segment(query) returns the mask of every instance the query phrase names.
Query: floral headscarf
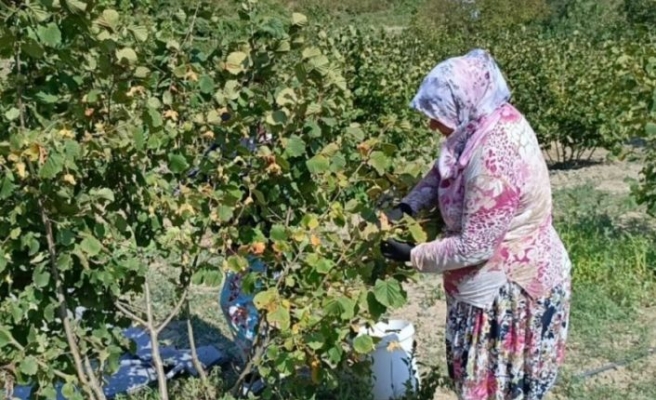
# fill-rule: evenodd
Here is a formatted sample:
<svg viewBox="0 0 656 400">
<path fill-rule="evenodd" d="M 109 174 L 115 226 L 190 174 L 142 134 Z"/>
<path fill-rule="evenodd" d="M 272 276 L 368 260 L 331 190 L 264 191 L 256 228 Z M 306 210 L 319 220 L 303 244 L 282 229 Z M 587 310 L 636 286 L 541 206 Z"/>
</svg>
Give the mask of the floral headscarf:
<svg viewBox="0 0 656 400">
<path fill-rule="evenodd" d="M 498 120 L 501 108 L 510 100 L 511 94 L 508 86 L 497 64 L 489 53 L 480 49 L 475 49 L 463 56 L 447 59 L 436 66 L 425 78 L 410 105 L 414 109 L 454 130 L 443 145 L 439 163 L 440 175 L 444 178 L 453 178 L 459 168 L 466 166 L 473 150 L 488 131 Z"/>
</svg>

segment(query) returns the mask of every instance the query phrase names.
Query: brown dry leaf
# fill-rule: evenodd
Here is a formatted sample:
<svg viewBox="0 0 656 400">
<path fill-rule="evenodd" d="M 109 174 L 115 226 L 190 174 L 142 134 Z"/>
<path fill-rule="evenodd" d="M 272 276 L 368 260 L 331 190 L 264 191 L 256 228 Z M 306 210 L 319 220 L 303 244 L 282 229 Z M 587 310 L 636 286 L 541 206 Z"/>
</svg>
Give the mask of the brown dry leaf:
<svg viewBox="0 0 656 400">
<path fill-rule="evenodd" d="M 281 172 L 282 171 L 280 166 L 278 164 L 274 163 L 273 163 L 266 168 L 267 173 L 274 175 L 279 175 Z"/>
<path fill-rule="evenodd" d="M 86 117 L 90 117 L 94 114 L 95 110 L 96 109 L 91 108 L 87 108 L 85 111 L 85 115 Z"/>
<path fill-rule="evenodd" d="M 310 239 L 311 244 L 316 247 L 320 246 L 321 244 L 321 240 L 316 235 L 312 235 Z"/>
<path fill-rule="evenodd" d="M 251 252 L 256 255 L 260 255 L 263 254 L 266 248 L 266 246 L 264 243 L 260 242 L 256 242 L 251 245 Z"/>
<path fill-rule="evenodd" d="M 388 344 L 387 349 L 387 351 L 392 352 L 393 352 L 397 350 L 402 350 L 402 347 L 399 341 L 392 341 Z"/>
<path fill-rule="evenodd" d="M 143 94 L 145 90 L 146 89 L 142 86 L 132 86 L 127 93 L 127 96 L 132 97 L 134 97 L 136 93 L 137 94 Z"/>
<path fill-rule="evenodd" d="M 198 81 L 198 75 L 191 69 L 186 73 L 185 77 L 190 80 L 194 82 Z"/>
<path fill-rule="evenodd" d="M 168 110 L 164 112 L 164 117 L 173 121 L 178 121 L 178 117 L 179 115 L 177 111 L 173 110 Z"/>
<path fill-rule="evenodd" d="M 209 130 L 205 132 L 204 132 L 201 136 L 206 139 L 213 139 L 215 136 L 213 131 Z"/>
<path fill-rule="evenodd" d="M 361 142 L 357 147 L 358 152 L 363 156 L 364 156 L 368 155 L 370 150 L 371 150 L 370 144 L 366 142 Z"/>
<path fill-rule="evenodd" d="M 391 226 L 389 222 L 389 220 L 386 214 L 381 212 L 379 216 L 380 228 L 382 231 L 386 231 L 390 230 Z"/>
</svg>

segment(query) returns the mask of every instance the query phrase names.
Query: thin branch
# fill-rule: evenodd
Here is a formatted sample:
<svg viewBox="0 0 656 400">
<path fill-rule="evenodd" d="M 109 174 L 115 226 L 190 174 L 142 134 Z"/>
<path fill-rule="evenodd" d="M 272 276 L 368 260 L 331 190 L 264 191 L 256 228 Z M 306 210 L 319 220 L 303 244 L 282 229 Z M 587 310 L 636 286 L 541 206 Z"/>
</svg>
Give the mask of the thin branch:
<svg viewBox="0 0 656 400">
<path fill-rule="evenodd" d="M 189 288 L 187 286 L 183 292 L 174 308 L 168 315 L 164 321 L 154 328 L 157 334 L 160 334 L 165 327 L 171 322 L 173 318 L 179 314 L 181 309 L 184 304 L 189 292 Z M 147 301 L 148 313 L 152 313 L 150 309 L 152 305 L 151 304 L 149 298 Z"/>
<path fill-rule="evenodd" d="M 160 400 L 169 400 L 168 391 L 167 380 L 159 348 L 158 330 L 156 329 L 152 307 L 152 302 L 150 288 L 148 281 L 144 282 L 144 290 L 146 299 L 147 315 L 147 329 L 148 329 L 151 341 L 151 352 L 154 365 L 157 373 Z"/>
<path fill-rule="evenodd" d="M 199 359 L 195 339 L 194 331 L 191 318 L 191 306 L 189 301 L 186 302 L 187 326 L 187 331 L 190 347 L 192 359 L 192 363 L 194 367 L 198 373 L 204 386 L 207 386 L 208 383 L 207 378 L 208 380 L 207 374 L 202 364 Z"/>
<path fill-rule="evenodd" d="M 115 303 L 116 308 L 123 314 L 134 321 L 143 326 L 147 326 L 147 322 L 143 319 L 138 316 L 134 313 L 129 310 L 126 306 L 117 301 Z"/>
<path fill-rule="evenodd" d="M 99 381 L 94 373 L 89 357 L 86 354 L 84 357 L 84 362 L 87 374 L 91 383 L 91 386 L 98 400 L 105 400 L 106 398 L 105 394 Z"/>
</svg>

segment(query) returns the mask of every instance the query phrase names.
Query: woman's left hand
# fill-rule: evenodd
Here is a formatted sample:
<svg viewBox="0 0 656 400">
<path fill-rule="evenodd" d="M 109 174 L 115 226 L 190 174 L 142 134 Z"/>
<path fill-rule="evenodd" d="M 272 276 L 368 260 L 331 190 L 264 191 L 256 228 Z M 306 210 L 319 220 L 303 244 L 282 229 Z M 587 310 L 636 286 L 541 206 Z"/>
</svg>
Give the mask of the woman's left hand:
<svg viewBox="0 0 656 400">
<path fill-rule="evenodd" d="M 382 242 L 380 246 L 383 256 L 391 260 L 402 262 L 409 262 L 411 259 L 411 251 L 415 246 L 414 244 L 397 241 L 393 239 L 389 239 Z"/>
</svg>

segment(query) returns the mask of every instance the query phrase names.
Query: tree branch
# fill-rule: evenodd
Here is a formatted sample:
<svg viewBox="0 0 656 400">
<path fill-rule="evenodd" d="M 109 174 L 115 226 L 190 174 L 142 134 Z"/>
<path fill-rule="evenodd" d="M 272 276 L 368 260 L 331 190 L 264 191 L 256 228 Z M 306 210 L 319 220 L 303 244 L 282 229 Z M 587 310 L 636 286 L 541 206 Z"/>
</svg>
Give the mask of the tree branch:
<svg viewBox="0 0 656 400">
<path fill-rule="evenodd" d="M 134 313 L 129 310 L 126 306 L 117 301 L 115 303 L 116 308 L 123 314 L 127 317 L 131 319 L 144 327 L 148 325 L 148 323 L 143 319 L 138 316 Z"/>
<path fill-rule="evenodd" d="M 168 315 L 165 320 L 156 327 L 155 328 L 156 334 L 160 334 L 165 327 L 171 322 L 173 318 L 179 314 L 186 300 L 188 295 L 189 289 L 187 286 L 183 291 L 177 303 L 172 311 Z M 151 302 L 147 298 L 147 307 L 151 308 Z M 151 313 L 150 309 L 148 312 Z"/>
<path fill-rule="evenodd" d="M 149 332 L 151 341 L 151 352 L 154 365 L 157 373 L 160 400 L 169 400 L 167 381 L 161 356 L 159 349 L 158 334 L 159 333 L 155 324 L 152 306 L 152 302 L 150 288 L 148 281 L 144 282 L 144 290 L 146 298 L 147 316 L 147 328 Z"/>
</svg>

